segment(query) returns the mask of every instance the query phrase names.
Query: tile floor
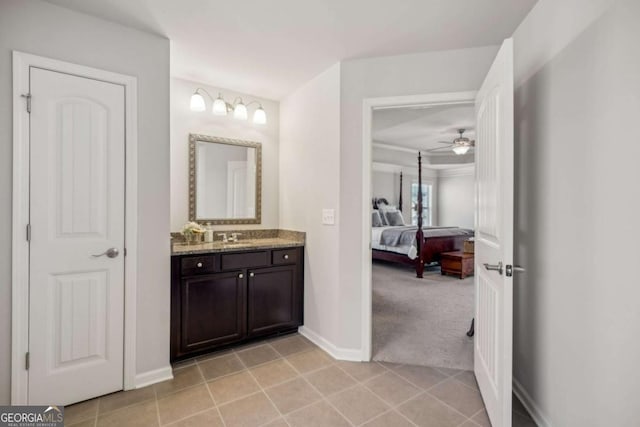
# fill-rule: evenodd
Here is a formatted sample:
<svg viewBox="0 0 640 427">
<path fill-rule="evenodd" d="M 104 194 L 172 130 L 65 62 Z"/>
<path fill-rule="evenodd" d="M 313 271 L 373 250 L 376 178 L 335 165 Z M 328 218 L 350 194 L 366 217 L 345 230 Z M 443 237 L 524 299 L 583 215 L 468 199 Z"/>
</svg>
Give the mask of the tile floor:
<svg viewBox="0 0 640 427">
<path fill-rule="evenodd" d="M 190 426 L 250 427 L 254 426 L 287 427 L 343 426 L 394 427 L 410 426 L 467 427 L 490 426 L 474 377 L 472 372 L 403 365 L 336 361 L 300 335 L 295 334 L 174 364 L 174 379 L 145 388 L 111 394 L 64 408 L 66 425 L 79 427 L 98 426 Z M 520 403 L 514 398 L 514 427 L 535 426 Z"/>
</svg>

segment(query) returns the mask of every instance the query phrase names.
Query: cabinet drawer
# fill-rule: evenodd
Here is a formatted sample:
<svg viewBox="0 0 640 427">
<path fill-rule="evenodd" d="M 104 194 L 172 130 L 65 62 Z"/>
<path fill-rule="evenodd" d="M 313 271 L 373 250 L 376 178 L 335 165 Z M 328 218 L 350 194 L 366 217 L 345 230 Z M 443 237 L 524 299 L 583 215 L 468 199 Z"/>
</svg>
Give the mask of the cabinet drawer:
<svg viewBox="0 0 640 427">
<path fill-rule="evenodd" d="M 181 259 L 181 275 L 186 276 L 204 274 L 208 274 L 216 271 L 215 260 L 215 256 L 211 255 L 203 256 L 185 257 Z"/>
<path fill-rule="evenodd" d="M 224 270 L 228 270 L 248 268 L 265 266 L 269 265 L 268 252 L 266 251 L 261 251 L 259 252 L 246 252 L 234 254 L 225 254 L 221 255 L 221 268 Z"/>
<path fill-rule="evenodd" d="M 276 250 L 272 251 L 272 263 L 275 265 L 290 264 L 294 264 L 298 262 L 298 258 L 299 250 L 296 248 L 290 248 L 288 249 Z"/>
</svg>

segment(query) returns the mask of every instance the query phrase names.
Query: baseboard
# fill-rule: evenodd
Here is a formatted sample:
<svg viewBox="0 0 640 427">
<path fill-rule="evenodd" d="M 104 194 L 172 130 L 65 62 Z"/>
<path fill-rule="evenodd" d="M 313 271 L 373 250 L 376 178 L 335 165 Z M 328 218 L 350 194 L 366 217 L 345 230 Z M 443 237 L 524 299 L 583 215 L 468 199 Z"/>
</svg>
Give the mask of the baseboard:
<svg viewBox="0 0 640 427">
<path fill-rule="evenodd" d="M 136 375 L 135 380 L 135 387 L 140 388 L 164 381 L 173 379 L 172 369 L 170 365 L 166 367 L 142 373 Z"/>
<path fill-rule="evenodd" d="M 304 326 L 299 328 L 298 332 L 329 354 L 334 358 L 338 360 L 353 361 L 362 361 L 361 353 L 362 355 L 361 349 L 347 349 L 338 347 L 333 344 L 320 335 Z"/>
<path fill-rule="evenodd" d="M 538 427 L 552 427 L 551 423 L 549 422 L 533 399 L 519 382 L 513 377 L 513 391 L 525 408 Z"/>
</svg>

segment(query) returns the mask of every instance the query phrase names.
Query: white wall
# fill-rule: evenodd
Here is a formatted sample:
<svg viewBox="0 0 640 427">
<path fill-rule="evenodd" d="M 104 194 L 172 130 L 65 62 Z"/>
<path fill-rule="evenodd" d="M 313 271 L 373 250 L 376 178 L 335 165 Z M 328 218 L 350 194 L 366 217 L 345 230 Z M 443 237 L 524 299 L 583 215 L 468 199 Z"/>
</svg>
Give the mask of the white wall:
<svg viewBox="0 0 640 427">
<path fill-rule="evenodd" d="M 457 226 L 471 229 L 475 229 L 475 177 L 473 168 L 466 168 L 461 170 L 457 169 L 439 171 L 438 180 L 438 193 L 437 202 L 435 202 L 435 209 L 437 209 L 439 221 L 437 225 L 444 226 Z"/>
<path fill-rule="evenodd" d="M 635 426 L 640 418 L 640 341 L 639 281 L 636 267 L 640 253 L 640 201 L 638 160 L 640 156 L 640 138 L 635 125 L 640 117 L 640 53 L 638 49 L 640 4 L 637 0 L 599 1 L 541 0 L 514 35 L 520 84 L 516 93 L 516 229 L 515 261 L 526 267 L 527 273 L 516 276 L 514 287 L 514 376 L 542 424 L 560 427 Z M 565 23 L 575 30 L 570 33 L 552 24 L 561 16 L 572 17 Z M 539 38 L 556 40 L 538 50 Z M 540 65 L 533 55 L 549 59 Z M 601 15 L 593 12 L 595 5 L 600 7 Z"/>
<path fill-rule="evenodd" d="M 336 309 L 340 303 L 340 289 L 339 266 L 340 250 L 338 243 L 342 227 L 339 217 L 336 225 L 322 225 L 322 208 L 335 209 L 339 214 L 340 155 L 340 64 L 336 64 L 288 96 L 281 102 L 280 199 L 280 228 L 306 231 L 305 274 L 305 328 L 331 343 L 335 343 L 340 329 L 345 326 L 339 324 Z"/>
<path fill-rule="evenodd" d="M 342 328 L 337 345 L 344 348 L 361 349 L 361 311 L 362 233 L 361 229 L 362 215 L 362 111 L 363 99 L 372 97 L 395 96 L 478 90 L 497 52 L 497 47 L 488 47 L 346 61 L 342 63 L 341 82 L 341 109 L 340 180 L 341 231 L 339 240 L 334 244 L 340 247 L 340 304 L 336 309 L 339 314 Z"/>
<path fill-rule="evenodd" d="M 0 4 L 0 143 L 0 223 L 0 352 L 0 404 L 8 404 L 10 399 L 11 321 L 11 210 L 12 174 L 12 76 L 11 51 L 16 50 L 138 77 L 138 153 L 139 163 L 138 184 L 138 262 L 137 341 L 137 374 L 167 367 L 169 363 L 169 299 L 170 291 L 169 262 L 170 258 L 169 237 L 169 112 L 169 41 L 164 39 L 40 1 L 3 0 Z"/>
<path fill-rule="evenodd" d="M 386 198 L 391 205 L 397 205 L 399 198 L 399 191 L 400 179 L 399 172 L 379 171 L 374 170 L 372 173 L 372 192 L 373 197 L 381 198 Z M 403 188 L 406 183 L 403 178 Z"/>
<path fill-rule="evenodd" d="M 249 94 L 236 93 L 226 89 L 217 88 L 181 79 L 171 78 L 171 231 L 180 231 L 188 218 L 188 137 L 190 133 L 260 142 L 262 146 L 262 224 L 244 225 L 241 228 L 277 228 L 279 221 L 279 158 L 280 106 L 277 101 L 259 98 Z M 254 125 L 251 118 L 256 104 L 249 107 L 249 118 L 246 122 L 237 120 L 230 116 L 216 116 L 211 113 L 211 100 L 205 95 L 207 110 L 203 112 L 194 112 L 189 109 L 190 97 L 198 87 L 202 87 L 215 98 L 220 91 L 227 101 L 231 102 L 238 96 L 242 97 L 245 103 L 254 100 L 261 102 L 267 116 L 267 125 Z M 215 230 L 237 229 L 238 225 L 216 225 Z"/>
</svg>

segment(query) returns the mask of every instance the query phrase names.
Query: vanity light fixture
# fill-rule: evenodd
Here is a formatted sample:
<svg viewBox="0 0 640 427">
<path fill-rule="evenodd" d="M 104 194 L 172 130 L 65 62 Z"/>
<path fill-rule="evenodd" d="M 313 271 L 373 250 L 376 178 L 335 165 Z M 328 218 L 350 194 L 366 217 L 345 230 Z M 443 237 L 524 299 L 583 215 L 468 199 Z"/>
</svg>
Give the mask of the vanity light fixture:
<svg viewBox="0 0 640 427">
<path fill-rule="evenodd" d="M 267 120 L 266 113 L 259 101 L 251 101 L 245 105 L 241 97 L 236 97 L 233 103 L 227 102 L 220 93 L 215 100 L 204 88 L 197 88 L 191 97 L 190 106 L 191 111 L 200 112 L 207 110 L 205 100 L 200 92 L 204 93 L 212 100 L 212 114 L 217 115 L 224 116 L 233 111 L 233 118 L 240 120 L 248 120 L 248 111 L 247 107 L 252 104 L 259 104 L 253 115 L 253 123 L 258 124 L 266 124 Z"/>
</svg>

